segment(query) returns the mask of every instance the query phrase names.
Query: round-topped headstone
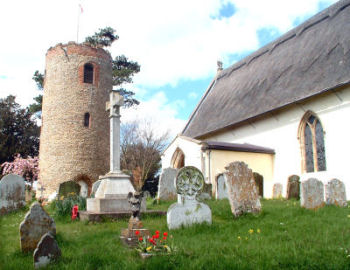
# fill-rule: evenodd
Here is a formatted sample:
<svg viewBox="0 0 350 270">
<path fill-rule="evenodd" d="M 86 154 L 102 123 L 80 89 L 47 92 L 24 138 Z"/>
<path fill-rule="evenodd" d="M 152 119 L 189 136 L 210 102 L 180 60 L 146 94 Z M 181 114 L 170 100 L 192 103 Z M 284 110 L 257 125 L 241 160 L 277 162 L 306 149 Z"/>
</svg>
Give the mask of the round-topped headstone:
<svg viewBox="0 0 350 270">
<path fill-rule="evenodd" d="M 198 195 L 201 193 L 204 185 L 204 179 L 203 175 L 200 170 L 199 171 L 196 167 L 190 166 L 186 167 L 181 168 L 179 171 L 176 178 L 176 185 L 177 193 L 183 196 L 187 199 L 192 199 L 192 200 Z"/>
</svg>

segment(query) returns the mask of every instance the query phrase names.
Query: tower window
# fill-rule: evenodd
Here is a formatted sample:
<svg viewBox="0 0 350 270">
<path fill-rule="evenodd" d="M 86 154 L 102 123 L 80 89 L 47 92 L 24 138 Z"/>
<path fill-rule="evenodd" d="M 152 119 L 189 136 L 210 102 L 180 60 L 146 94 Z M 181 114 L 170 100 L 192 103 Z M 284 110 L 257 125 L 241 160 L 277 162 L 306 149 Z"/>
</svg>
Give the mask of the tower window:
<svg viewBox="0 0 350 270">
<path fill-rule="evenodd" d="M 301 145 L 302 159 L 302 167 L 303 172 L 307 172 L 326 171 L 326 161 L 324 139 L 324 134 L 322 125 L 317 116 L 310 112 L 307 112 L 304 116 L 300 124 L 299 135 Z"/>
<path fill-rule="evenodd" d="M 90 83 L 92 84 L 93 82 L 94 68 L 92 64 L 88 63 L 84 65 L 84 83 Z"/>
<path fill-rule="evenodd" d="M 84 126 L 86 127 L 90 127 L 90 115 L 88 112 L 84 114 Z"/>
</svg>

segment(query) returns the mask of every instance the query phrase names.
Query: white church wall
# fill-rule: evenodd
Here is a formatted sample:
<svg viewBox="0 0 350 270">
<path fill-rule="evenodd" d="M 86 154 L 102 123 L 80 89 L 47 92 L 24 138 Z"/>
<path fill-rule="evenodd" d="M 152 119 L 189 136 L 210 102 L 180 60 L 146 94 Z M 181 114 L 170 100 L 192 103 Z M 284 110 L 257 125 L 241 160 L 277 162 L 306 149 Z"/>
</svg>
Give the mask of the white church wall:
<svg viewBox="0 0 350 270">
<path fill-rule="evenodd" d="M 268 181 L 264 182 L 264 195 L 267 197 L 272 197 L 272 189 L 273 183 L 279 182 L 283 184 L 284 196 L 286 193 L 286 187 L 288 176 L 295 174 L 300 175 L 302 179 L 312 175 L 318 175 L 324 181 L 331 180 L 327 178 L 337 177 L 346 184 L 347 195 L 350 197 L 350 174 L 347 167 L 349 162 L 347 156 L 350 150 L 350 139 L 349 141 L 350 129 L 349 121 L 350 115 L 350 87 L 316 97 L 311 100 L 292 105 L 247 124 L 240 127 L 201 139 L 206 140 L 212 140 L 235 143 L 248 143 L 275 149 L 276 152 L 274 162 L 274 174 L 273 181 Z M 310 110 L 317 114 L 323 127 L 325 144 L 327 172 L 322 172 L 311 174 L 302 174 L 300 144 L 298 138 L 298 128 L 301 120 L 307 110 Z"/>
<path fill-rule="evenodd" d="M 178 147 L 179 148 L 183 151 L 183 152 L 185 156 L 184 163 L 185 166 L 193 166 L 199 169 L 200 170 L 202 170 L 201 153 L 201 146 L 199 141 L 188 139 L 184 139 L 183 137 L 179 136 L 169 145 L 169 146 L 164 152 L 161 158 L 162 158 L 162 169 L 166 168 L 171 167 L 171 163 L 173 155 Z"/>
</svg>

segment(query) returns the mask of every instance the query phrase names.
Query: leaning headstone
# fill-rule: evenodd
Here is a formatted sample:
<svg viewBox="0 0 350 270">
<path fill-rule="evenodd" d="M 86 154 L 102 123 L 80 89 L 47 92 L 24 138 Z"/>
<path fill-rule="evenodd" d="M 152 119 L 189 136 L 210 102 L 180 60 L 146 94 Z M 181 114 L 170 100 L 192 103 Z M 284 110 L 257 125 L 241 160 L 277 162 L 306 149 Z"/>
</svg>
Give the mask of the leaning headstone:
<svg viewBox="0 0 350 270">
<path fill-rule="evenodd" d="M 81 188 L 79 184 L 74 181 L 67 181 L 62 183 L 61 183 L 59 187 L 59 197 L 63 196 L 65 197 L 72 193 L 79 195 L 80 194 L 80 190 Z"/>
<path fill-rule="evenodd" d="M 211 225 L 212 221 L 212 216 L 210 208 L 205 204 L 197 201 L 196 198 L 201 192 L 203 188 L 204 184 L 204 178 L 201 172 L 197 168 L 190 166 L 181 168 L 179 171 L 176 178 L 176 188 L 177 192 L 181 197 L 180 201 L 171 205 L 168 210 L 167 215 L 167 224 L 169 229 L 174 229 L 178 228 L 182 226 L 191 226 L 192 224 L 205 222 Z"/>
<path fill-rule="evenodd" d="M 13 174 L 5 175 L 0 182 L 0 215 L 10 212 L 22 207 L 26 204 L 25 199 L 25 182 L 23 178 L 17 175 Z"/>
<path fill-rule="evenodd" d="M 322 182 L 314 178 L 310 178 L 307 180 L 302 182 L 301 185 L 301 194 L 300 199 L 301 207 L 303 207 L 309 209 L 316 209 L 324 206 L 324 186 Z"/>
<path fill-rule="evenodd" d="M 348 205 L 347 204 L 345 186 L 343 182 L 337 179 L 333 179 L 329 181 L 328 181 L 326 185 L 325 186 L 326 204 L 330 205 L 332 204 L 338 206 L 344 207 Z"/>
<path fill-rule="evenodd" d="M 263 176 L 256 172 L 253 172 L 253 176 L 257 187 L 258 189 L 258 193 L 260 197 L 263 197 Z"/>
<path fill-rule="evenodd" d="M 88 196 L 88 184 L 84 181 L 80 180 L 82 181 L 79 181 L 78 183 L 80 186 L 80 193 L 77 194 L 84 198 L 87 198 Z"/>
<path fill-rule="evenodd" d="M 244 213 L 256 213 L 261 211 L 261 205 L 257 186 L 256 186 L 252 171 L 244 162 L 234 162 L 225 167 L 225 176 L 226 184 L 228 188 L 228 195 L 231 207 L 231 211 L 236 218 Z"/>
<path fill-rule="evenodd" d="M 163 200 L 172 200 L 177 198 L 177 195 L 175 185 L 175 180 L 177 172 L 177 169 L 169 168 L 165 168 L 167 169 L 164 169 L 160 177 L 158 188 L 158 199 Z"/>
<path fill-rule="evenodd" d="M 24 252 L 32 251 L 36 248 L 38 243 L 43 235 L 49 232 L 53 235 L 57 234 L 56 233 L 56 226 L 54 221 L 46 212 L 38 202 L 34 202 L 29 211 L 20 225 L 20 236 L 21 250 Z"/>
<path fill-rule="evenodd" d="M 33 255 L 34 261 L 34 268 L 38 268 L 46 266 L 52 262 L 57 261 L 61 256 L 61 251 L 56 241 L 53 236 L 49 233 L 47 233 L 43 235 L 36 248 Z"/>
<path fill-rule="evenodd" d="M 216 196 L 217 201 L 218 200 L 226 198 L 228 198 L 227 187 L 225 182 L 224 175 L 222 174 L 220 174 L 217 178 Z"/>
<path fill-rule="evenodd" d="M 287 189 L 287 199 L 291 199 L 294 198 L 298 200 L 300 199 L 300 177 L 296 175 L 293 175 L 288 178 Z"/>
<path fill-rule="evenodd" d="M 281 183 L 275 183 L 273 186 L 273 199 L 277 199 L 282 198 L 283 187 Z"/>
<path fill-rule="evenodd" d="M 94 197 L 95 197 L 95 194 L 98 188 L 99 187 L 102 180 L 97 180 L 99 181 L 94 182 L 92 186 L 91 195 L 89 196 Z"/>
</svg>

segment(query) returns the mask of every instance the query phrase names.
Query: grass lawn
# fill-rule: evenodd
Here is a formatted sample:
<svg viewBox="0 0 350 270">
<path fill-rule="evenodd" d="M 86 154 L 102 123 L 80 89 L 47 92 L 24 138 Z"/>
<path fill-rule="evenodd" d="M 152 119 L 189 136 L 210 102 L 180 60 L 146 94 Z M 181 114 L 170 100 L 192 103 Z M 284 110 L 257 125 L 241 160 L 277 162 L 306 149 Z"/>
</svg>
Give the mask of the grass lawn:
<svg viewBox="0 0 350 270">
<path fill-rule="evenodd" d="M 227 200 L 217 201 L 212 200 L 205 202 L 212 208 L 213 220 L 213 225 L 198 225 L 169 232 L 171 233 L 178 251 L 172 255 L 156 256 L 143 260 L 136 251 L 123 246 L 119 239 L 121 229 L 127 227 L 127 219 L 116 221 L 107 220 L 102 223 L 89 223 L 76 221 L 72 222 L 69 217 L 65 218 L 55 217 L 54 213 L 50 213 L 55 219 L 57 230 L 57 240 L 62 252 L 62 259 L 56 264 L 50 265 L 47 269 L 217 269 L 350 269 L 350 208 L 342 208 L 327 206 L 316 211 L 300 208 L 298 201 L 275 200 L 262 200 L 263 210 L 257 217 L 249 214 L 234 220 Z M 32 254 L 24 254 L 20 251 L 19 230 L 19 225 L 28 209 L 0 217 L 0 269 L 33 269 L 33 263 Z M 147 216 L 143 218 L 143 226 L 153 231 L 158 230 L 162 232 L 167 231 L 166 217 Z M 171 203 L 163 203 L 148 208 L 166 210 Z M 248 232 L 254 230 L 253 234 Z"/>
</svg>

